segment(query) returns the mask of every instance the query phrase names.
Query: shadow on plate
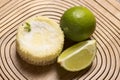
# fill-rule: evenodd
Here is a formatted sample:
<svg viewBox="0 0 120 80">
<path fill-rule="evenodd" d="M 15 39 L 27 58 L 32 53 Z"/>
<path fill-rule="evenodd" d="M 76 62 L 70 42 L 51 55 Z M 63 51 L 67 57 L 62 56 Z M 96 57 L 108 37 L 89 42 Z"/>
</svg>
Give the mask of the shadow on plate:
<svg viewBox="0 0 120 80">
<path fill-rule="evenodd" d="M 91 67 L 91 65 L 87 68 L 81 71 L 75 72 L 71 72 L 67 71 L 64 69 L 56 62 L 50 65 L 44 66 L 37 66 L 29 64 L 23 60 L 21 58 L 18 54 L 17 52 L 15 55 L 16 56 L 16 60 L 15 62 L 18 69 L 26 78 L 34 80 L 69 80 L 74 79 L 78 77 L 80 77 L 86 73 L 88 72 Z M 74 44 L 76 44 L 76 42 L 72 42 L 71 40 L 66 40 L 65 43 L 66 46 L 64 46 L 64 50 L 65 49 L 73 45 Z"/>
<path fill-rule="evenodd" d="M 21 72 L 22 73 L 28 78 L 34 80 L 40 80 L 38 79 L 43 80 L 70 80 L 75 78 L 80 77 L 86 73 L 88 72 L 91 67 L 91 65 L 85 69 L 77 72 L 71 72 L 67 71 L 64 69 L 56 62 L 50 65 L 44 66 L 37 66 L 29 64 L 22 60 L 19 56 L 20 55 L 17 55 L 18 61 L 18 65 L 19 69 Z"/>
</svg>

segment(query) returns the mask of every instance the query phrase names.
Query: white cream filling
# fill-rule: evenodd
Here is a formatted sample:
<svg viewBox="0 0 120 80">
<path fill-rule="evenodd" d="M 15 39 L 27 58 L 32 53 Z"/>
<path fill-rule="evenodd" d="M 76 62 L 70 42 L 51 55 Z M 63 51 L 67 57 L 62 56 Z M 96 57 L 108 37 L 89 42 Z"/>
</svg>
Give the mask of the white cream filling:
<svg viewBox="0 0 120 80">
<path fill-rule="evenodd" d="M 59 41 L 61 41 L 61 38 L 58 36 L 60 36 L 60 32 L 57 31 L 55 27 L 51 26 L 47 23 L 38 21 L 32 21 L 28 24 L 30 24 L 31 31 L 29 32 L 28 32 L 25 30 L 23 30 L 22 39 L 21 37 L 20 42 L 24 45 L 22 46 L 28 47 L 26 48 L 32 50 L 36 52 L 42 52 L 40 53 L 35 53 L 37 54 L 35 55 L 40 54 L 50 51 L 50 52 L 59 47 L 61 46 L 58 46 Z"/>
</svg>

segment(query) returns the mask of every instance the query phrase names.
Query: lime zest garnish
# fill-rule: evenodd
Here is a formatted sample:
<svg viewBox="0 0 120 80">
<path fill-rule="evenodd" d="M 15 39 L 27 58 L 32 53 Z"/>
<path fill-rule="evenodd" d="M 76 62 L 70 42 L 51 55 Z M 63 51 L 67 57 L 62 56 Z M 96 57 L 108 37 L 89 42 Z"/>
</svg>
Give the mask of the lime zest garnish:
<svg viewBox="0 0 120 80">
<path fill-rule="evenodd" d="M 26 24 L 24 28 L 27 32 L 30 32 L 31 30 L 30 24 L 28 22 L 24 23 Z"/>
</svg>

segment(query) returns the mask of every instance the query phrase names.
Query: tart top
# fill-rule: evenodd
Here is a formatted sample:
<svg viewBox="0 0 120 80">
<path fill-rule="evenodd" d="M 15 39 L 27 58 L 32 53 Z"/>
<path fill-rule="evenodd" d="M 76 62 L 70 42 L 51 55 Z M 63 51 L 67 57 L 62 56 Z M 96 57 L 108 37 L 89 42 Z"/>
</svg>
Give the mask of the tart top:
<svg viewBox="0 0 120 80">
<path fill-rule="evenodd" d="M 32 54 L 32 53 L 36 53 L 33 55 L 38 56 L 46 56 L 48 54 L 56 54 L 56 52 L 60 52 L 56 50 L 58 50 L 62 47 L 64 40 L 64 36 L 62 31 L 58 24 L 52 20 L 45 17 L 34 17 L 29 19 L 24 23 L 26 24 L 24 24 L 18 28 L 18 31 L 17 38 L 20 43 L 24 49 L 28 51 Z M 46 52 L 47 50 L 47 54 Z"/>
</svg>

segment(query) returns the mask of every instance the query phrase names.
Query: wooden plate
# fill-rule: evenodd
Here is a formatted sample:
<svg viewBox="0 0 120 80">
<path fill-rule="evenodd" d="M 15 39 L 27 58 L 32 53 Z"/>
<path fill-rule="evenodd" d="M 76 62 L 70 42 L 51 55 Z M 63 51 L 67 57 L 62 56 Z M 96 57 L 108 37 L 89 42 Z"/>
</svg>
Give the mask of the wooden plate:
<svg viewBox="0 0 120 80">
<path fill-rule="evenodd" d="M 120 5 L 119 1 L 115 0 L 0 0 L 0 80 L 79 80 L 120 80 Z M 60 67 L 57 63 L 55 63 L 51 65 L 42 67 L 38 66 L 34 66 L 26 63 L 17 55 L 16 50 L 16 43 L 15 45 L 17 28 L 23 22 L 27 19 L 33 16 L 39 15 L 46 16 L 54 20 L 58 23 L 59 23 L 60 18 L 64 11 L 69 8 L 73 6 L 79 6 L 77 5 L 82 5 L 87 7 L 88 8 L 95 14 L 97 21 L 96 30 L 91 38 L 96 40 L 97 42 L 97 54 L 94 61 L 92 65 L 86 69 L 82 71 L 76 72 L 69 72 Z"/>
</svg>

